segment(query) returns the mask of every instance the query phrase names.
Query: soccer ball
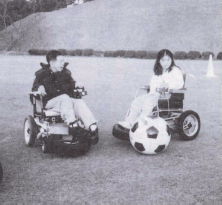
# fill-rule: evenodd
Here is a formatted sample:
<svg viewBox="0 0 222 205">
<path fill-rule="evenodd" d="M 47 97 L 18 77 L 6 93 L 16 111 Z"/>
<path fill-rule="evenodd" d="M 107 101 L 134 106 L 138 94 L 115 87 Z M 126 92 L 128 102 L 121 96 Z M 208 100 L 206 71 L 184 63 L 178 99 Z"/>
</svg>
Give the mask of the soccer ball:
<svg viewBox="0 0 222 205">
<path fill-rule="evenodd" d="M 168 125 L 167 124 L 164 119 L 163 119 L 159 117 L 152 118 L 146 117 L 145 117 L 138 119 L 138 120 L 133 126 L 130 131 L 130 141 L 135 150 L 143 154 L 156 154 L 166 149 L 169 144 L 171 138 Z"/>
</svg>

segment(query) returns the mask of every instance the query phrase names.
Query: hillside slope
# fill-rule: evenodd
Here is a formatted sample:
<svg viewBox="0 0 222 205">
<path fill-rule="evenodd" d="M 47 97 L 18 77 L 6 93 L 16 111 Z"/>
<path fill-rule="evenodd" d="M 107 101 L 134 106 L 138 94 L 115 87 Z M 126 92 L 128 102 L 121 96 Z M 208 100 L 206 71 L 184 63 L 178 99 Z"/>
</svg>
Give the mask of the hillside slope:
<svg viewBox="0 0 222 205">
<path fill-rule="evenodd" d="M 67 8 L 47 13 L 34 14 L 15 24 L 19 28 L 19 39 L 9 46 L 9 50 L 17 50 L 26 51 L 31 48 L 64 48 L 68 49 L 85 48 L 91 48 L 101 50 L 134 49 L 158 50 L 165 47 L 175 50 L 201 50 L 199 51 L 208 50 L 215 52 L 222 50 L 222 3 L 218 0 L 163 0 L 129 0 L 125 1 L 121 0 L 97 0 L 71 8 Z M 9 35 L 3 32 L 0 35 L 5 37 L 0 41 L 1 49 L 9 44 Z M 13 30 L 11 26 L 8 31 Z"/>
</svg>

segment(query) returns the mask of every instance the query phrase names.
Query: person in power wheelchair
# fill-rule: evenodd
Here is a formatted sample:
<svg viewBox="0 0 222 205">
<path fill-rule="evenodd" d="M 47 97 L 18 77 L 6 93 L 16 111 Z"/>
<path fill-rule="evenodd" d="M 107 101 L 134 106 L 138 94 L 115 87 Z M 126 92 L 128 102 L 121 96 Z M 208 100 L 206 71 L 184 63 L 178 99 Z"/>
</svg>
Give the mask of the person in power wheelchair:
<svg viewBox="0 0 222 205">
<path fill-rule="evenodd" d="M 36 72 L 36 77 L 33 84 L 32 91 L 30 95 L 31 101 L 33 104 L 34 118 L 30 116 L 26 118 L 24 126 L 25 141 L 28 146 L 33 146 L 36 137 L 42 140 L 42 152 L 51 152 L 52 148 L 52 142 L 59 142 L 66 145 L 72 145 L 78 147 L 83 142 L 83 150 L 87 151 L 90 145 L 98 143 L 98 128 L 96 119 L 86 104 L 81 98 L 86 93 L 83 87 L 81 88 L 77 87 L 75 82 L 72 77 L 70 71 L 66 68 L 68 64 L 64 62 L 64 59 L 60 52 L 56 50 L 52 50 L 47 53 L 46 58 L 48 64 L 41 63 L 42 69 Z M 37 110 L 39 106 L 41 109 Z"/>
<path fill-rule="evenodd" d="M 148 92 L 146 94 L 136 97 L 133 101 L 124 121 L 121 121 L 114 125 L 113 130 L 113 135 L 120 139 L 129 140 L 129 131 L 135 123 L 138 118 L 144 116 L 148 116 L 153 117 L 158 116 L 164 118 L 168 122 L 169 128 L 168 132 L 178 131 L 181 137 L 185 140 L 191 140 L 195 138 L 199 132 L 200 128 L 200 120 L 199 115 L 195 112 L 191 110 L 183 112 L 183 104 L 185 88 L 185 82 L 186 76 L 179 67 L 175 64 L 172 52 L 166 49 L 164 49 L 158 52 L 156 61 L 154 67 L 154 74 L 151 79 L 149 86 L 142 87 Z"/>
</svg>

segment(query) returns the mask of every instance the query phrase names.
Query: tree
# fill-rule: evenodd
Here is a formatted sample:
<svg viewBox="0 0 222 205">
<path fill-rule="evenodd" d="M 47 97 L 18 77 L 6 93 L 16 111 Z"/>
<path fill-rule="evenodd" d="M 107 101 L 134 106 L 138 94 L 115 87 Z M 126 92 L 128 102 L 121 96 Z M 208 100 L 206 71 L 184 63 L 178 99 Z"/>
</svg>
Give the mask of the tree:
<svg viewBox="0 0 222 205">
<path fill-rule="evenodd" d="M 7 0 L 1 0 L 0 5 L 0 29 L 5 29 L 10 23 L 9 24 L 10 20 L 10 16 L 8 14 L 8 7 L 9 1 Z"/>
</svg>

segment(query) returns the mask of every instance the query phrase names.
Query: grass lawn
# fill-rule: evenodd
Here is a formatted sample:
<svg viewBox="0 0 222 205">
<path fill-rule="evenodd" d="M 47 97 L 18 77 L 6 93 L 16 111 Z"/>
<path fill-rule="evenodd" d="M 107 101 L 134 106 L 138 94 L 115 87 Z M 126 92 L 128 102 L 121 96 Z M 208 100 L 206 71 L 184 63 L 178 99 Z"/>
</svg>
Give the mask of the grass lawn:
<svg viewBox="0 0 222 205">
<path fill-rule="evenodd" d="M 69 67 L 75 79 L 82 82 L 90 94 L 84 98 L 99 120 L 100 134 L 100 142 L 85 155 L 77 158 L 67 157 L 61 157 L 51 154 L 43 154 L 39 147 L 29 148 L 24 145 L 23 134 L 23 122 L 25 117 L 33 112 L 29 100 L 28 93 L 31 87 L 35 72 L 39 67 L 39 61 L 45 61 L 44 57 L 26 56 L 0 56 L 1 67 L 0 84 L 0 111 L 1 115 L 0 120 L 0 158 L 4 171 L 4 178 L 0 188 L 0 194 L 1 204 L 172 204 L 222 204 L 222 162 L 222 154 L 221 131 L 222 126 L 221 91 L 221 72 L 222 62 L 215 61 L 214 64 L 217 77 L 212 79 L 206 79 L 207 61 L 176 61 L 176 63 L 188 73 L 187 82 L 187 91 L 184 102 L 187 109 L 192 109 L 200 114 L 202 125 L 199 135 L 194 141 L 185 142 L 178 139 L 172 139 L 166 152 L 153 156 L 145 156 L 135 152 L 129 143 L 120 141 L 112 137 L 111 130 L 114 123 L 123 118 L 136 91 L 139 87 L 149 83 L 152 72 L 154 61 L 148 60 L 109 58 L 92 58 L 70 57 L 66 59 L 71 63 Z"/>
</svg>

